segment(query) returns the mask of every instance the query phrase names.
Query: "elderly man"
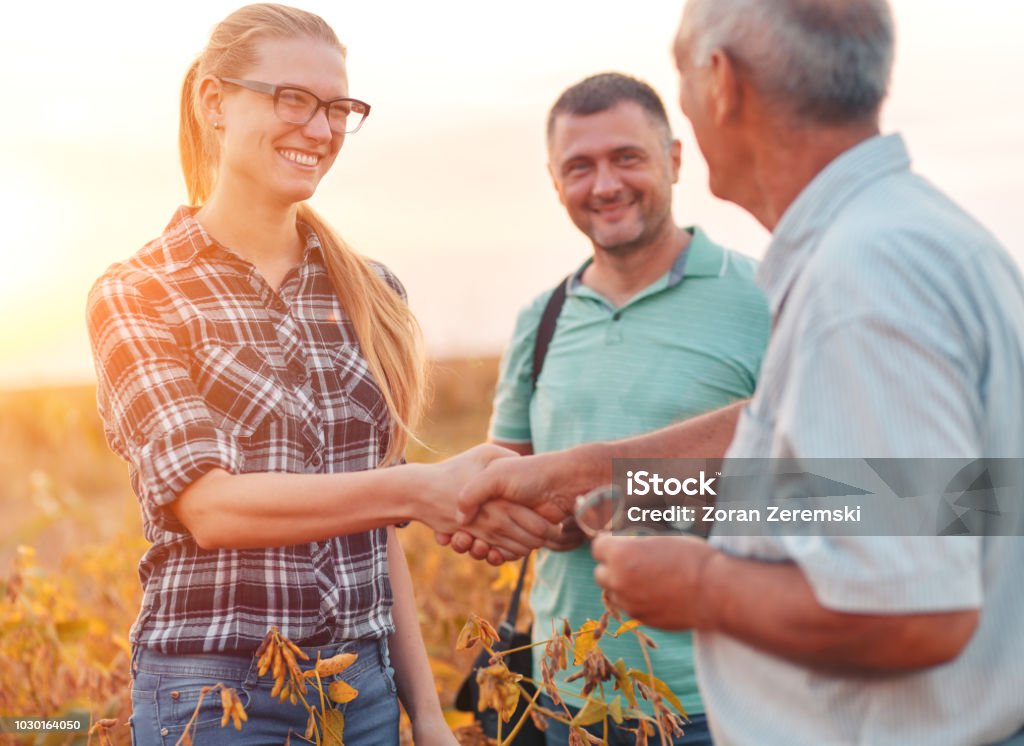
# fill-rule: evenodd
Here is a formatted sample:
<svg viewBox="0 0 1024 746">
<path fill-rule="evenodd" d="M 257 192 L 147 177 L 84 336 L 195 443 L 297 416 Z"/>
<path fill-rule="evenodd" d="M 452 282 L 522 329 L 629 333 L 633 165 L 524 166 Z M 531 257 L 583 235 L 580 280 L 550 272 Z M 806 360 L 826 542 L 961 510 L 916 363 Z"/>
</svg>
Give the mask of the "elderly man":
<svg viewBox="0 0 1024 746">
<path fill-rule="evenodd" d="M 709 166 L 712 192 L 749 210 L 774 236 L 757 274 L 771 306 L 774 328 L 754 397 L 746 407 L 735 406 L 639 439 L 497 463 L 463 494 L 466 514 L 492 495 L 536 505 L 552 519 L 566 511 L 571 495 L 610 476 L 609 456 L 703 455 L 731 440 L 729 457 L 1023 457 L 1024 444 L 1024 286 L 1019 272 L 989 232 L 912 170 L 901 137 L 879 135 L 879 109 L 889 81 L 894 36 L 890 11 L 884 0 L 690 0 L 674 45 L 683 107 Z M 695 629 L 699 679 L 717 744 L 985 744 L 1023 740 L 1024 592 L 1017 573 L 1024 564 L 1024 512 L 1017 512 L 1003 528 L 1008 537 L 711 537 L 713 539 L 601 537 L 593 543 L 597 579 L 628 612 L 651 624 L 671 629 Z"/>
</svg>

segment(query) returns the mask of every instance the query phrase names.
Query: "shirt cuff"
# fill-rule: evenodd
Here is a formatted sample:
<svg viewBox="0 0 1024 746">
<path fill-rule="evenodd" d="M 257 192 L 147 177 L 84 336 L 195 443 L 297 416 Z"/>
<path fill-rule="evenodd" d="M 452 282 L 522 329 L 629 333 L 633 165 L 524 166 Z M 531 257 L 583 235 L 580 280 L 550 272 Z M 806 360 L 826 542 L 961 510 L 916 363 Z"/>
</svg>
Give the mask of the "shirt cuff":
<svg viewBox="0 0 1024 746">
<path fill-rule="evenodd" d="M 844 537 L 838 540 L 788 537 L 784 540 L 791 556 L 801 568 L 821 605 L 835 611 L 851 613 L 926 613 L 952 611 L 981 607 L 983 593 L 980 572 L 980 544 L 976 537 L 949 537 L 916 536 L 912 537 Z"/>
<path fill-rule="evenodd" d="M 137 465 L 137 491 L 147 518 L 160 528 L 178 533 L 188 533 L 186 529 L 167 506 L 195 481 L 213 469 L 219 468 L 233 474 L 242 473 L 244 458 L 235 440 L 211 425 L 194 425 L 171 432 L 158 439 L 144 442 L 133 460 Z"/>
</svg>

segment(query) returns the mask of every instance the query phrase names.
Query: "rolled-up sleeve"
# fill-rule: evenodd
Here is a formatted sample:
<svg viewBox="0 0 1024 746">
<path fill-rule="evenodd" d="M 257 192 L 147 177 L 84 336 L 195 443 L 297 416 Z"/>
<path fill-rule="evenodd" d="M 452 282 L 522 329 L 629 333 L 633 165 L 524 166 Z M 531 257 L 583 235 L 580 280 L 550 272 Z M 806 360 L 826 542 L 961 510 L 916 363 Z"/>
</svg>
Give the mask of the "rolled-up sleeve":
<svg viewBox="0 0 1024 746">
<path fill-rule="evenodd" d="M 243 455 L 235 438 L 217 428 L 194 382 L 168 323 L 157 310 L 160 283 L 152 278 L 141 281 L 128 271 L 113 269 L 96 282 L 88 297 L 87 318 L 98 382 L 97 397 L 106 436 L 111 448 L 129 462 L 132 482 L 147 521 L 164 530 L 182 533 L 187 530 L 166 507 L 197 479 L 216 467 L 238 474 L 243 466 Z"/>
<path fill-rule="evenodd" d="M 852 613 L 895 614 L 940 612 L 979 608 L 983 600 L 981 537 L 959 536 L 883 536 L 799 537 L 788 536 L 782 538 L 791 559 L 799 565 L 822 606 L 837 611 Z"/>
</svg>

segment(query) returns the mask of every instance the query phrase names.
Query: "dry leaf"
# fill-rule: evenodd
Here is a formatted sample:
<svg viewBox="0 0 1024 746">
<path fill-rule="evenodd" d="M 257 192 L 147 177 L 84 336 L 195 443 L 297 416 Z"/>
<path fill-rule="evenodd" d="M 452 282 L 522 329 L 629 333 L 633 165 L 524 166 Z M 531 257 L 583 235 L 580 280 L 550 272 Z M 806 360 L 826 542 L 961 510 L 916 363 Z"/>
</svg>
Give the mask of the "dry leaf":
<svg viewBox="0 0 1024 746">
<path fill-rule="evenodd" d="M 608 706 L 608 712 L 615 723 L 620 724 L 625 720 L 622 707 L 622 700 L 621 696 L 616 696 Z"/>
<path fill-rule="evenodd" d="M 634 685 L 626 665 L 620 657 L 614 665 L 616 681 L 615 688 L 621 690 L 627 701 L 634 710 L 639 708 Z"/>
<path fill-rule="evenodd" d="M 584 706 L 573 718 L 571 724 L 574 726 L 584 727 L 602 721 L 607 715 L 609 710 L 607 705 L 600 700 L 588 698 Z"/>
<path fill-rule="evenodd" d="M 345 722 L 343 714 L 339 711 L 333 708 L 328 708 L 325 713 L 322 721 L 323 733 L 322 746 L 344 746 L 343 741 L 344 724 Z"/>
<path fill-rule="evenodd" d="M 479 639 L 486 647 L 500 639 L 493 626 L 486 620 L 472 612 L 459 634 L 456 645 L 456 650 L 470 649 Z"/>
<path fill-rule="evenodd" d="M 656 691 L 666 699 L 680 714 L 684 718 L 688 717 L 679 699 L 663 681 L 644 672 L 630 669 L 629 674 L 633 679 L 646 685 Z"/>
<path fill-rule="evenodd" d="M 637 620 L 629 620 L 621 625 L 612 635 L 612 637 L 617 637 L 640 626 L 642 624 Z"/>
<path fill-rule="evenodd" d="M 595 637 L 595 632 L 599 625 L 597 621 L 587 619 L 575 633 L 574 650 L 574 665 L 578 665 L 583 662 L 589 652 L 596 647 L 597 643 Z"/>
<path fill-rule="evenodd" d="M 345 681 L 335 681 L 330 684 L 328 688 L 328 695 L 331 700 L 339 704 L 344 704 L 353 700 L 357 697 L 358 691 Z"/>
<path fill-rule="evenodd" d="M 503 663 L 499 662 L 478 670 L 476 679 L 480 690 L 478 705 L 478 709 L 482 711 L 489 708 L 494 709 L 498 712 L 504 722 L 509 722 L 516 709 L 520 695 L 520 689 L 518 682 L 523 678 L 521 674 L 511 673 Z"/>
</svg>

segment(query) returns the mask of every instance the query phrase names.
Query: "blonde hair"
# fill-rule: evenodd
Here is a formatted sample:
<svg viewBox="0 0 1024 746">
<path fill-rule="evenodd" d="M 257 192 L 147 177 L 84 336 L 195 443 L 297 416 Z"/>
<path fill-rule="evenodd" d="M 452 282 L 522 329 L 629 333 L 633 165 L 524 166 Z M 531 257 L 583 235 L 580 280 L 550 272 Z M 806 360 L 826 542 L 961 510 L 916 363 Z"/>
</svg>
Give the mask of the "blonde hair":
<svg viewBox="0 0 1024 746">
<path fill-rule="evenodd" d="M 407 304 L 362 255 L 355 252 L 307 203 L 301 203 L 297 218 L 312 228 L 321 242 L 329 277 L 342 306 L 352 324 L 364 358 L 385 399 L 390 416 L 389 442 L 381 466 L 400 459 L 424 404 L 426 374 L 420 329 Z M 258 62 L 258 42 L 268 38 L 307 38 L 323 41 L 345 54 L 345 49 L 331 28 L 317 15 L 287 6 L 266 3 L 245 6 L 228 16 L 214 28 L 207 47 L 191 65 L 183 83 L 180 111 L 179 154 L 191 205 L 202 205 L 213 192 L 218 158 L 218 140 L 198 109 L 198 82 L 206 76 L 241 77 Z"/>
</svg>

